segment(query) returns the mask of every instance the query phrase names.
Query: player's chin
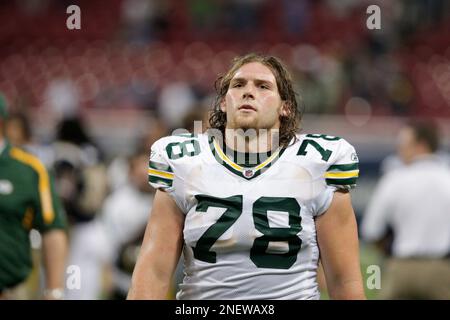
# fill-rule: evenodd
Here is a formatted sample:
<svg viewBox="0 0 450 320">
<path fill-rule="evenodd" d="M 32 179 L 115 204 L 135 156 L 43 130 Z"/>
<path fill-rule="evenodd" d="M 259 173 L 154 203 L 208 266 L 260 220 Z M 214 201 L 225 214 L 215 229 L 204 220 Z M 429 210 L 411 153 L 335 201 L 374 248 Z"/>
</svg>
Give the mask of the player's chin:
<svg viewBox="0 0 450 320">
<path fill-rule="evenodd" d="M 253 116 L 247 115 L 243 116 L 238 116 L 235 122 L 236 123 L 238 128 L 246 129 L 255 128 L 257 127 L 257 118 Z"/>
</svg>

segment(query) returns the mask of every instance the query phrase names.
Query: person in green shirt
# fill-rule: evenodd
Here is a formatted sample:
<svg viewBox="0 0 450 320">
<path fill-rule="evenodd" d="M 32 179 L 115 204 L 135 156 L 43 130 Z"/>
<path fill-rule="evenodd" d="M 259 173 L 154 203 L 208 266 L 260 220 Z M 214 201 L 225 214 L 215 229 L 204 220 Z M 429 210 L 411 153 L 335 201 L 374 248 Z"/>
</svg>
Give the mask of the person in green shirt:
<svg viewBox="0 0 450 320">
<path fill-rule="evenodd" d="M 26 280 L 32 269 L 32 262 L 29 232 L 33 228 L 41 232 L 46 287 L 43 297 L 47 299 L 63 299 L 65 267 L 67 252 L 67 239 L 65 214 L 54 188 L 53 181 L 46 168 L 39 159 L 27 152 L 11 145 L 6 138 L 4 132 L 4 126 L 7 116 L 6 107 L 4 101 L 0 95 L 0 298 L 16 298 L 8 295 L 8 291 Z"/>
</svg>

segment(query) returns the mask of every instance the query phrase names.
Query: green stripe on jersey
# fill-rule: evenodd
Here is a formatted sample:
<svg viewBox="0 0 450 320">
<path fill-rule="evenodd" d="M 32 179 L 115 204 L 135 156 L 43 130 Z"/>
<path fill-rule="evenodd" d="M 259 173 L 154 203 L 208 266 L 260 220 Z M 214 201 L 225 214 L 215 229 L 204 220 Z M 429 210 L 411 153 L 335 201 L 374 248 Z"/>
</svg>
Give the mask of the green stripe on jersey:
<svg viewBox="0 0 450 320">
<path fill-rule="evenodd" d="M 164 171 L 168 172 L 173 173 L 173 171 L 169 165 L 152 161 L 149 161 L 149 168 L 151 168 L 157 170 Z"/>
<path fill-rule="evenodd" d="M 357 179 L 356 177 L 354 178 L 337 179 L 333 178 L 334 179 L 328 178 L 327 177 L 326 182 L 328 185 L 332 185 L 341 186 L 349 185 L 351 186 L 356 185 L 356 181 Z"/>
<path fill-rule="evenodd" d="M 351 163 L 353 164 L 348 164 L 332 165 L 329 167 L 327 171 L 350 171 L 357 170 L 358 168 L 358 163 Z"/>
<path fill-rule="evenodd" d="M 173 182 L 173 180 L 160 177 L 159 176 L 149 175 L 148 177 L 148 181 L 151 183 L 161 185 L 167 187 L 171 187 Z"/>
</svg>

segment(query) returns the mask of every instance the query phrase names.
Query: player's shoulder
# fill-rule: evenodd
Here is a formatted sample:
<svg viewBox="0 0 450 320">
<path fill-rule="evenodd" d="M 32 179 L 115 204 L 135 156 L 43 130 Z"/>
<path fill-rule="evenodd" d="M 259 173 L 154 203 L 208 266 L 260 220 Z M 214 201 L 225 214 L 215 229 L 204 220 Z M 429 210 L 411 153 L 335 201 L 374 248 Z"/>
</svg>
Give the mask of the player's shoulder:
<svg viewBox="0 0 450 320">
<path fill-rule="evenodd" d="M 21 148 L 14 146 L 12 146 L 9 151 L 10 158 L 22 167 L 25 167 L 35 172 L 39 175 L 48 175 L 47 170 L 45 166 L 39 158 L 31 153 Z"/>
<path fill-rule="evenodd" d="M 193 164 L 198 163 L 197 159 L 200 159 L 199 155 L 207 148 L 207 137 L 203 134 L 193 135 L 195 134 L 183 134 L 181 135 L 174 135 L 163 137 L 158 140 L 152 145 L 151 150 L 148 173 L 149 182 L 154 188 L 172 192 L 175 188 L 174 181 L 176 177 L 182 177 L 191 168 Z"/>
<path fill-rule="evenodd" d="M 186 155 L 191 157 L 200 154 L 205 148 L 208 142 L 205 134 L 195 134 L 187 133 L 185 134 L 181 134 L 166 136 L 159 139 L 153 144 L 152 148 L 152 152 L 157 152 L 165 154 L 168 158 L 168 160 L 175 160 L 186 157 Z"/>
<path fill-rule="evenodd" d="M 296 146 L 297 150 L 296 155 L 301 157 L 309 163 L 312 163 L 316 171 L 326 179 L 326 183 L 331 186 L 334 186 L 340 189 L 348 189 L 352 188 L 356 185 L 356 181 L 359 175 L 359 160 L 355 149 L 352 144 L 345 139 L 341 137 L 322 134 L 302 134 L 297 136 Z"/>
<path fill-rule="evenodd" d="M 307 155 L 313 159 L 318 158 L 326 163 L 331 164 L 341 158 L 347 156 L 350 162 L 358 162 L 358 157 L 355 149 L 353 145 L 343 137 L 330 135 L 319 133 L 306 133 L 297 135 L 295 145 L 297 145 L 298 150 L 297 155 Z"/>
</svg>

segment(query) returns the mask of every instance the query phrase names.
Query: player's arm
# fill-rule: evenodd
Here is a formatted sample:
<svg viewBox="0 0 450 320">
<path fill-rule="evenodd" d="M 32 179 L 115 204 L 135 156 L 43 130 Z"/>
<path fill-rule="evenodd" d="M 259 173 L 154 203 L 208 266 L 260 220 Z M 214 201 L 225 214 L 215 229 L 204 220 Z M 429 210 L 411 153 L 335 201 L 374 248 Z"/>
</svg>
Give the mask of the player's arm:
<svg viewBox="0 0 450 320">
<path fill-rule="evenodd" d="M 42 243 L 43 247 L 43 260 L 45 269 L 46 289 L 44 296 L 45 299 L 63 299 L 65 266 L 66 262 L 67 252 L 68 251 L 67 236 L 65 231 L 60 229 L 54 229 L 46 232 L 42 235 L 43 241 Z"/>
<path fill-rule="evenodd" d="M 178 207 L 173 199 L 165 192 L 157 190 L 153 204 L 152 211 L 149 219 L 141 249 L 133 274 L 131 287 L 127 299 L 166 299 L 171 283 L 172 276 L 176 268 L 181 252 L 183 244 L 183 237 L 184 215 Z"/>
<path fill-rule="evenodd" d="M 67 225 L 65 212 L 55 189 L 53 178 L 41 162 L 36 158 L 21 151 L 16 151 L 20 157 L 26 160 L 35 169 L 38 179 L 35 186 L 36 196 L 34 204 L 35 214 L 33 222 L 33 226 L 42 233 L 42 240 L 43 262 L 45 273 L 45 284 L 44 299 L 63 299 L 65 284 L 64 286 L 66 261 L 68 253 L 68 242 L 66 230 Z"/>
<path fill-rule="evenodd" d="M 361 273 L 360 268 L 357 226 L 349 192 L 335 191 L 330 207 L 327 211 L 316 219 L 316 226 L 318 243 L 321 255 L 321 259 L 324 271 L 329 294 L 332 299 L 365 299 Z"/>
<path fill-rule="evenodd" d="M 53 218 L 50 223 L 44 217 L 41 228 L 42 234 L 43 261 L 45 272 L 46 289 L 44 292 L 44 299 L 62 299 L 63 297 L 65 285 L 65 271 L 68 253 L 68 239 L 66 229 L 66 218 L 64 210 L 55 189 L 53 178 L 50 175 L 50 195 L 52 200 Z"/>
</svg>

